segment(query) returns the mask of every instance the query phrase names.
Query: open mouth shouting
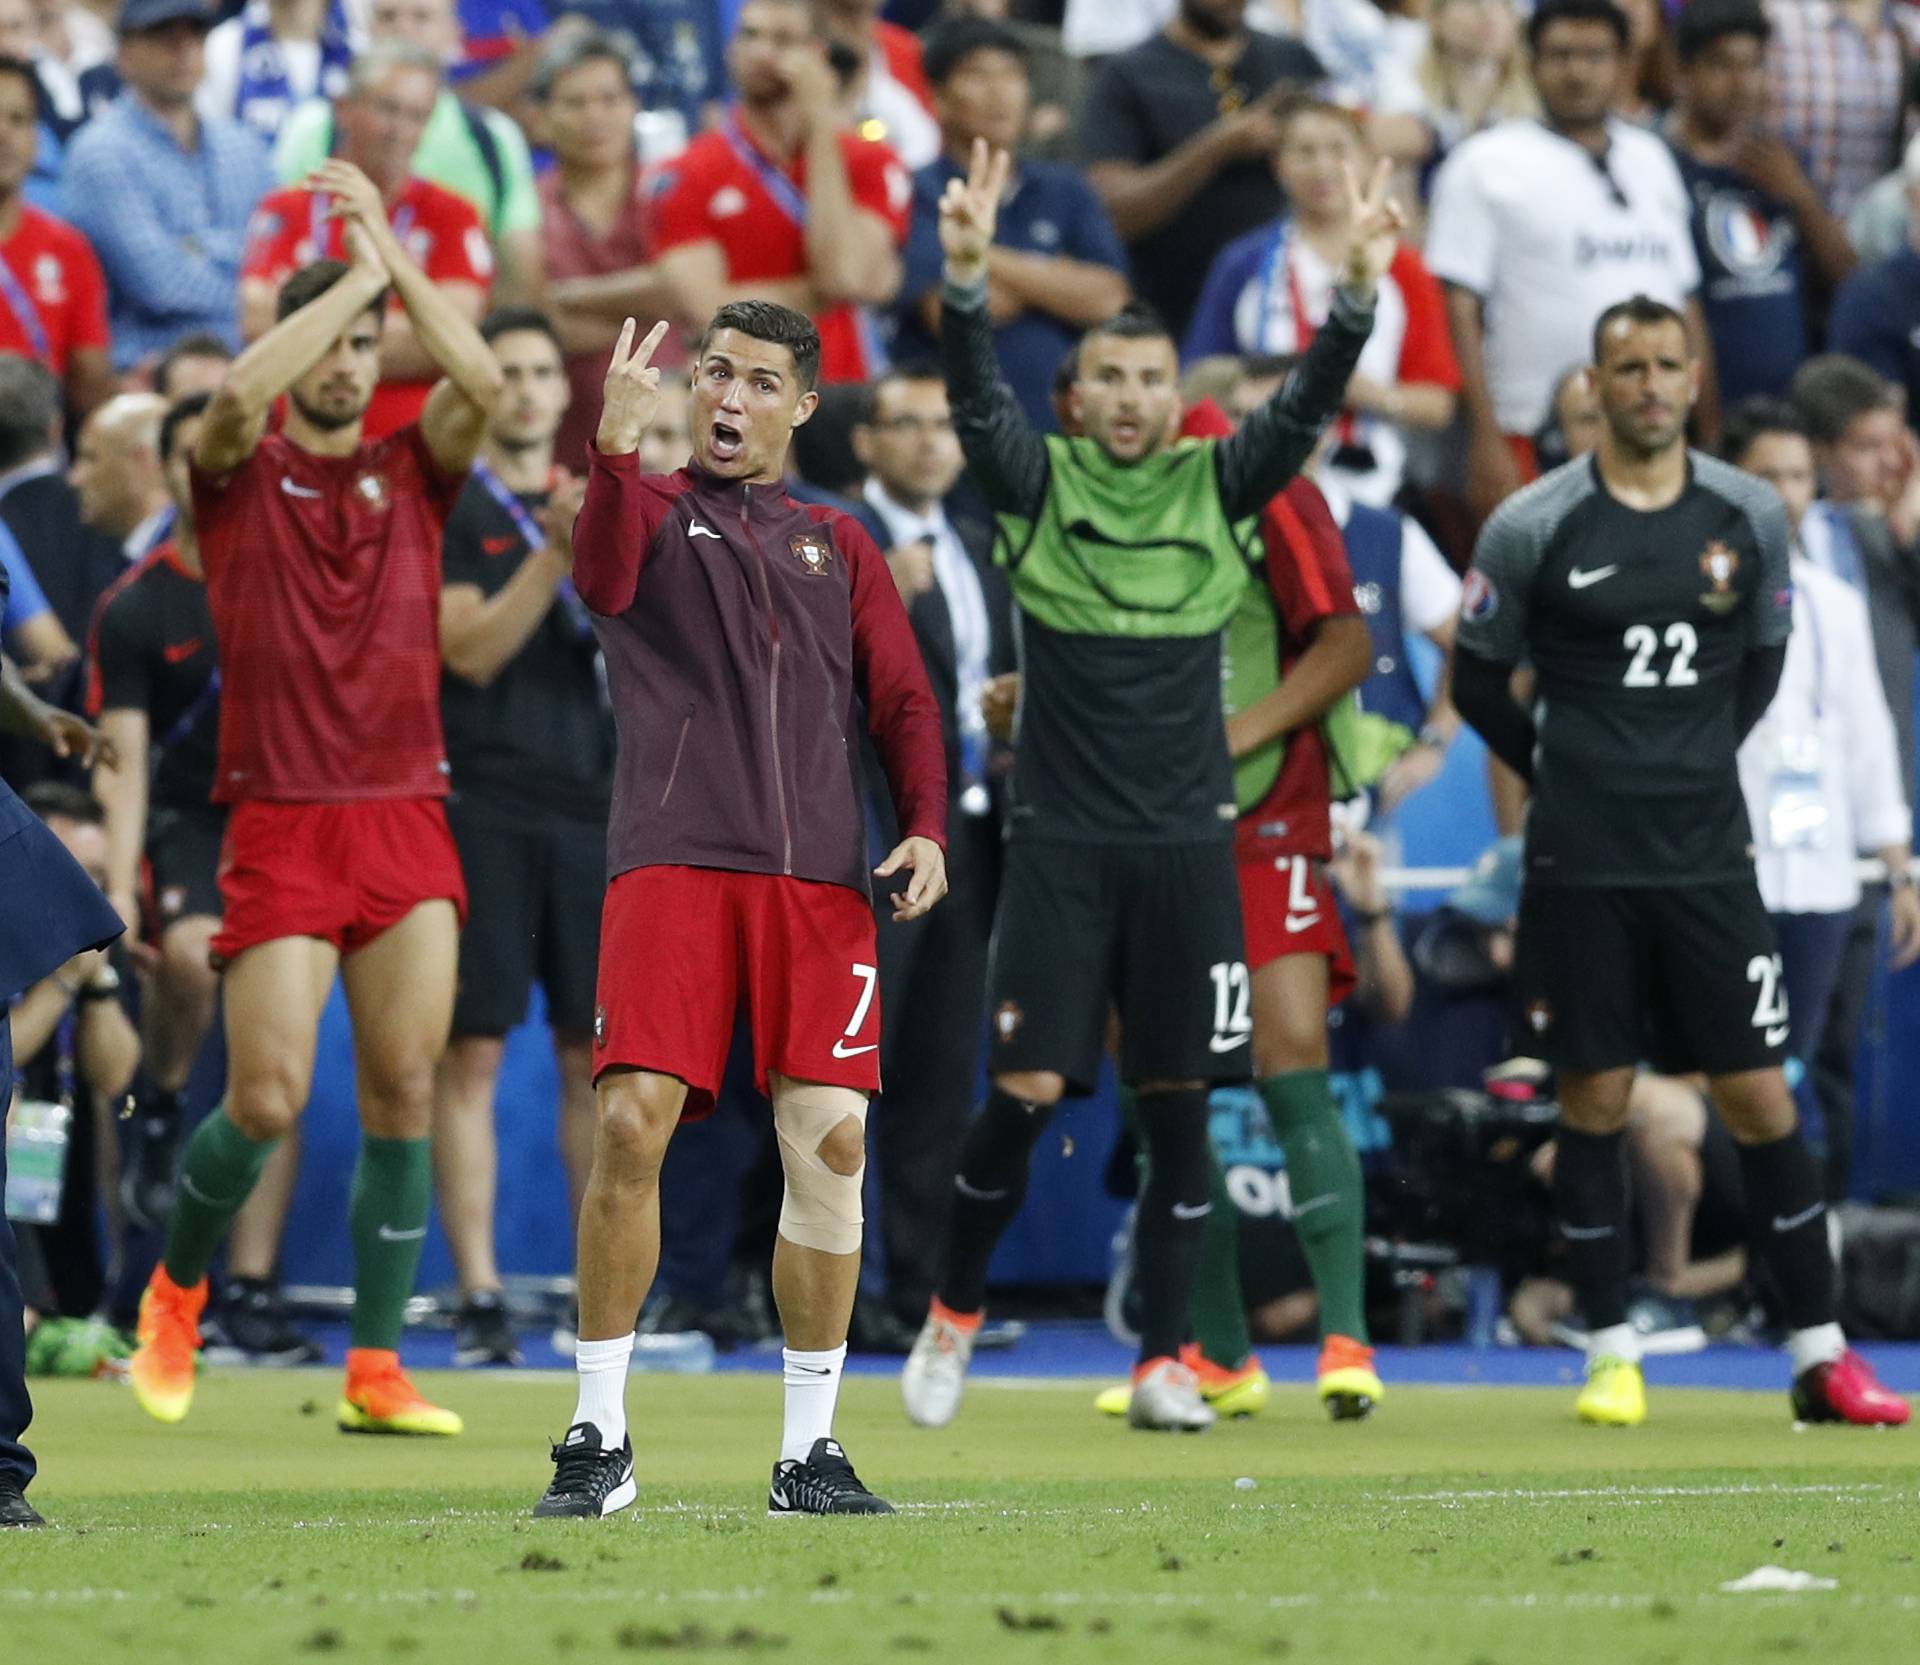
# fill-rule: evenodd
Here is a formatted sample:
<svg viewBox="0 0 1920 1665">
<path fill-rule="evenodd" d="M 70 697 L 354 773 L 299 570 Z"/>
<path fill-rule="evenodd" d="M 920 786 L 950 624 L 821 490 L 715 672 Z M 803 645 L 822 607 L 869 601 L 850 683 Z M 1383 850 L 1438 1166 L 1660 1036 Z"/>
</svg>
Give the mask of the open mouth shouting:
<svg viewBox="0 0 1920 1665">
<path fill-rule="evenodd" d="M 737 460 L 744 454 L 745 436 L 741 428 L 723 419 L 715 418 L 710 427 L 710 452 L 714 462 L 724 464 Z"/>
</svg>

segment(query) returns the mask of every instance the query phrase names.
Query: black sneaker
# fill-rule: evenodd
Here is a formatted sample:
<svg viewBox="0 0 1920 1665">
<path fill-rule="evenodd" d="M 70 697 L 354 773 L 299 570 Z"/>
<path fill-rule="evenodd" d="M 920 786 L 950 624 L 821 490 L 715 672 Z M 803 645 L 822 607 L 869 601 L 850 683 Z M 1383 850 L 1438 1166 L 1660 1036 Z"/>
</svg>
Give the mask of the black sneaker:
<svg viewBox="0 0 1920 1665">
<path fill-rule="evenodd" d="M 478 1291 L 462 1301 L 457 1318 L 453 1359 L 457 1366 L 522 1365 L 523 1359 L 506 1309 L 499 1291 Z"/>
<path fill-rule="evenodd" d="M 785 1458 L 774 1465 L 769 1498 L 768 1516 L 807 1514 L 843 1514 L 888 1515 L 896 1513 L 890 1504 L 871 1493 L 859 1479 L 840 1445 L 830 1437 L 816 1440 L 805 1463 Z"/>
<path fill-rule="evenodd" d="M 633 1504 L 637 1493 L 630 1437 L 617 1452 L 604 1451 L 601 1433 L 593 1424 L 573 1424 L 562 1443 L 550 1447 L 557 1474 L 531 1514 L 536 1518 L 600 1518 Z"/>
<path fill-rule="evenodd" d="M 126 1124 L 122 1155 L 121 1202 L 130 1224 L 145 1231 L 163 1228 L 171 1217 L 176 1193 L 176 1171 L 184 1129 L 177 1095 L 153 1093 L 139 1100 Z"/>
<path fill-rule="evenodd" d="M 40 1528 L 47 1524 L 24 1496 L 19 1482 L 10 1476 L 0 1476 L 0 1528 Z"/>
<path fill-rule="evenodd" d="M 209 1363 L 284 1367 L 317 1363 L 325 1357 L 324 1348 L 293 1325 L 278 1286 L 269 1280 L 246 1278 L 229 1279 L 217 1306 L 202 1322 L 203 1353 Z"/>
</svg>

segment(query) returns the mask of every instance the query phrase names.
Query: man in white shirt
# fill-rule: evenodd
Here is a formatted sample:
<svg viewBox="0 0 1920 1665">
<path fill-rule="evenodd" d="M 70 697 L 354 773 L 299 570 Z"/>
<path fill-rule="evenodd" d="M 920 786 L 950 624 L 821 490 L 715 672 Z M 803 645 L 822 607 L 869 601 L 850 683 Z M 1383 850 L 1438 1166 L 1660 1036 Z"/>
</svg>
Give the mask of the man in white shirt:
<svg viewBox="0 0 1920 1665">
<path fill-rule="evenodd" d="M 1592 327 L 1606 307 L 1640 293 L 1682 310 L 1698 347 L 1706 348 L 1687 195 L 1672 154 L 1655 135 L 1609 115 L 1624 61 L 1629 31 L 1625 15 L 1611 0 L 1543 0 L 1528 23 L 1528 40 L 1544 119 L 1509 121 L 1471 137 L 1451 154 L 1435 181 L 1426 252 L 1427 265 L 1445 286 L 1470 435 L 1469 499 L 1482 515 L 1537 473 L 1531 439 L 1548 415 L 1555 385 L 1568 369 L 1586 362 Z M 1698 425 L 1711 438 L 1718 417 L 1708 385 L 1696 407 Z"/>
<path fill-rule="evenodd" d="M 863 500 L 887 531 L 881 542 L 911 621 L 940 711 L 947 755 L 950 909 L 879 933 L 885 1113 L 874 1119 L 888 1303 L 896 1315 L 917 1323 L 934 1291 L 961 1138 L 968 1124 L 985 1025 L 987 950 L 998 893 L 1000 842 L 992 748 L 980 702 L 988 678 L 1013 669 L 1012 618 L 1006 580 L 990 562 L 991 529 L 955 525 L 944 502 L 964 466 L 941 370 L 930 363 L 898 365 L 875 381 L 852 437 L 856 457 L 869 471 Z M 891 801 L 878 768 L 867 768 L 869 819 L 891 849 Z"/>
<path fill-rule="evenodd" d="M 1862 890 L 1854 865 L 1858 855 L 1877 856 L 1890 874 L 1891 962 L 1896 970 L 1920 958 L 1920 899 L 1909 871 L 1911 816 L 1902 782 L 1895 727 L 1877 668 L 1866 601 L 1859 590 L 1809 558 L 1796 531 L 1792 568 L 1793 630 L 1775 700 L 1739 752 L 1740 777 L 1752 821 L 1757 874 L 1779 948 L 1779 981 L 1786 994 L 1790 1056 L 1811 1067 L 1816 1057 Z M 1790 406 L 1756 400 L 1734 412 L 1728 423 L 1726 458 L 1773 484 L 1787 506 L 1790 523 L 1797 530 L 1816 518 L 1814 453 L 1805 428 Z M 1830 1201 L 1845 1196 L 1848 1164 L 1834 1159 L 1851 1145 L 1830 1114 L 1826 1128 Z M 1796 1091 L 1810 1126 L 1820 1126 L 1809 1079 Z"/>
<path fill-rule="evenodd" d="M 140 560 L 156 546 L 173 523 L 174 513 L 158 450 L 159 430 L 167 405 L 156 393 L 129 393 L 116 396 L 93 413 L 81 429 L 69 478 L 79 497 L 80 517 L 86 524 L 116 540 L 129 563 Z"/>
</svg>

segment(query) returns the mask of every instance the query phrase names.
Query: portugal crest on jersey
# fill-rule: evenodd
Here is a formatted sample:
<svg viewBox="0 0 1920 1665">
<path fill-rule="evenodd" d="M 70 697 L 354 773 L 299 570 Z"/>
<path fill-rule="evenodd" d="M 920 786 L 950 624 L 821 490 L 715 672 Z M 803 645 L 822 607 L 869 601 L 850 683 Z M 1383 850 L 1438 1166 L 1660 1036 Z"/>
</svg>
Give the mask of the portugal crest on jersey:
<svg viewBox="0 0 1920 1665">
<path fill-rule="evenodd" d="M 1731 588 L 1740 564 L 1738 552 L 1722 540 L 1713 540 L 1707 545 L 1700 558 L 1701 571 L 1711 587 L 1700 599 L 1703 605 L 1720 614 L 1728 613 L 1739 603 L 1739 595 Z"/>
<path fill-rule="evenodd" d="M 368 473 L 360 476 L 354 483 L 354 491 L 367 506 L 377 513 L 385 513 L 390 506 L 388 487 L 385 476 L 377 473 Z"/>
<path fill-rule="evenodd" d="M 826 576 L 830 567 L 830 551 L 824 540 L 813 533 L 793 535 L 790 539 L 790 550 L 799 561 L 807 574 L 811 576 Z"/>
</svg>

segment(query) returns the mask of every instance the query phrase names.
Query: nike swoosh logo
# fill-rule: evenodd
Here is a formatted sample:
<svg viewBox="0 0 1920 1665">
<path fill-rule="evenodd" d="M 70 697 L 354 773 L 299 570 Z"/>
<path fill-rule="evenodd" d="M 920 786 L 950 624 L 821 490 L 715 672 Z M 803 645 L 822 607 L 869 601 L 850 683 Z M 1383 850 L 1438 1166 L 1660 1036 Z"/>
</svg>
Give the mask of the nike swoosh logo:
<svg viewBox="0 0 1920 1665">
<path fill-rule="evenodd" d="M 689 531 L 690 538 L 705 537 L 719 541 L 723 541 L 720 534 L 695 520 L 690 522 Z"/>
<path fill-rule="evenodd" d="M 827 1367 L 790 1366 L 795 1370 L 806 1375 L 824 1377 L 831 1375 L 832 1371 Z"/>
<path fill-rule="evenodd" d="M 1817 1202 L 1794 1216 L 1784 1218 L 1776 1215 L 1771 1222 L 1773 1231 L 1783 1233 L 1794 1230 L 1809 1223 L 1825 1212 L 1825 1203 Z"/>
<path fill-rule="evenodd" d="M 498 556 L 506 554 L 513 549 L 518 541 L 517 536 L 483 537 L 481 545 L 483 553 L 488 556 Z"/>
<path fill-rule="evenodd" d="M 202 638 L 196 637 L 184 643 L 166 645 L 163 650 L 165 661 L 171 665 L 177 665 L 192 657 L 202 647 Z"/>
<path fill-rule="evenodd" d="M 321 490 L 300 486 L 284 475 L 280 482 L 281 489 L 288 495 L 300 498 L 319 499 L 325 495 Z"/>
<path fill-rule="evenodd" d="M 843 1060 L 877 1050 L 877 1043 L 848 1048 L 843 1040 L 836 1040 L 832 1049 L 832 1057 Z"/>
<path fill-rule="evenodd" d="M 1777 1027 L 1766 1029 L 1764 1036 L 1765 1044 L 1770 1048 L 1783 1044 L 1787 1039 L 1791 1028 L 1785 1024 Z"/>
<path fill-rule="evenodd" d="M 1583 590 L 1612 576 L 1619 570 L 1617 564 L 1611 564 L 1606 566 L 1588 570 L 1584 570 L 1578 567 L 1571 568 L 1568 573 L 1568 586 L 1574 590 Z"/>
<path fill-rule="evenodd" d="M 792 1507 L 785 1491 L 780 1488 L 773 1488 L 770 1493 L 770 1506 L 784 1510 Z"/>
<path fill-rule="evenodd" d="M 1341 1199 L 1337 1193 L 1329 1193 L 1292 1206 L 1291 1217 L 1297 1219 L 1318 1209 L 1337 1203 Z"/>
<path fill-rule="evenodd" d="M 1612 1237 L 1616 1234 L 1616 1228 L 1611 1226 L 1589 1227 L 1576 1227 L 1562 1223 L 1560 1227 L 1561 1235 L 1568 1240 L 1577 1241 L 1597 1241 Z"/>
<path fill-rule="evenodd" d="M 956 1175 L 954 1181 L 954 1189 L 961 1195 L 973 1200 L 986 1202 L 1004 1200 L 1009 1194 L 1008 1188 L 989 1189 L 972 1186 L 963 1177 Z"/>
<path fill-rule="evenodd" d="M 1208 1202 L 1194 1205 L 1176 1203 L 1172 1205 L 1171 1212 L 1174 1218 L 1183 1221 L 1190 1221 L 1203 1218 L 1211 1212 L 1212 1204 Z"/>
<path fill-rule="evenodd" d="M 1298 933 L 1317 923 L 1321 915 L 1317 911 L 1304 915 L 1288 914 L 1285 919 L 1285 928 L 1288 933 Z"/>
<path fill-rule="evenodd" d="M 393 1242 L 403 1242 L 419 1240 L 425 1237 L 427 1228 L 425 1226 L 405 1231 L 399 1231 L 383 1223 L 378 1227 L 378 1236 L 382 1241 Z"/>
<path fill-rule="evenodd" d="M 1216 1035 L 1209 1038 L 1209 1049 L 1216 1054 L 1226 1053 L 1246 1044 L 1250 1041 L 1250 1033 L 1244 1033 L 1228 1037 Z"/>
</svg>

